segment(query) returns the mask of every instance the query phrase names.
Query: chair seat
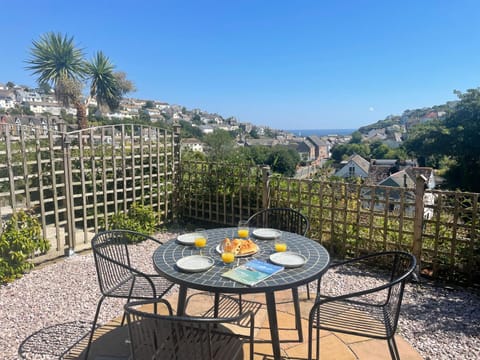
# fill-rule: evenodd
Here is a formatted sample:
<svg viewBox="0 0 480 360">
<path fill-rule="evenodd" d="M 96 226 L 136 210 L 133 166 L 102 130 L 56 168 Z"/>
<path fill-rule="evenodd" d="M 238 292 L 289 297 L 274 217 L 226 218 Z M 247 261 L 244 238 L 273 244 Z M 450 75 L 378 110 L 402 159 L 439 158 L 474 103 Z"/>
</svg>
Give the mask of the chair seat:
<svg viewBox="0 0 480 360">
<path fill-rule="evenodd" d="M 161 297 L 171 289 L 174 284 L 159 275 L 148 275 L 148 278 L 152 281 L 155 288 L 156 294 L 154 294 L 150 283 L 145 276 L 132 275 L 119 284 L 114 288 L 106 292 L 106 296 L 123 298 L 150 299 L 157 297 Z"/>
<path fill-rule="evenodd" d="M 388 314 L 384 306 L 376 306 L 369 304 L 362 304 L 349 301 L 334 301 L 324 303 L 321 307 L 317 308 L 314 318 L 313 326 L 316 327 L 318 323 L 318 312 L 320 312 L 319 317 L 321 328 L 326 330 L 337 331 L 360 336 L 366 336 L 381 339 L 386 339 L 393 335 L 393 331 Z"/>
<path fill-rule="evenodd" d="M 131 344 L 131 352 L 134 360 L 153 359 L 162 360 L 166 359 L 177 360 L 221 360 L 228 359 L 243 360 L 245 356 L 243 345 L 248 342 L 249 346 L 249 359 L 253 360 L 253 354 L 255 321 L 253 312 L 249 311 L 234 317 L 222 318 L 212 318 L 201 316 L 192 317 L 188 316 L 175 316 L 170 304 L 164 299 L 130 302 L 125 305 L 125 312 L 127 317 Z M 238 333 L 240 329 L 248 330 L 248 334 Z M 242 321 L 248 319 L 248 325 L 241 325 Z M 150 311 L 153 305 L 153 312 Z"/>
</svg>

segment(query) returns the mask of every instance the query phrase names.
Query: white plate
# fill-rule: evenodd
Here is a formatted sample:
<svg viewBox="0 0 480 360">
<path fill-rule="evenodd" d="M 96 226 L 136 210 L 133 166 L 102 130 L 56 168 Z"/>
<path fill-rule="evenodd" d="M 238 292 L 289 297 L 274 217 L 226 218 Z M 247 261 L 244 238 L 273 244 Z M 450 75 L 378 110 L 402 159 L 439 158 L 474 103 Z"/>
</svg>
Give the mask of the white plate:
<svg viewBox="0 0 480 360">
<path fill-rule="evenodd" d="M 252 255 L 258 252 L 259 251 L 259 247 L 257 244 L 257 249 L 254 251 L 248 253 L 240 254 L 236 255 L 236 257 L 247 257 Z M 220 255 L 222 252 L 221 248 L 221 244 L 219 244 L 218 246 L 217 244 L 216 250 Z"/>
<path fill-rule="evenodd" d="M 181 235 L 177 236 L 177 241 L 182 244 L 187 245 L 194 245 L 195 238 L 199 237 L 202 234 L 196 233 L 188 233 Z"/>
<path fill-rule="evenodd" d="M 214 264 L 214 260 L 209 257 L 198 255 L 189 256 L 179 259 L 176 263 L 177 267 L 181 270 L 187 272 L 200 272 L 210 269 Z"/>
<path fill-rule="evenodd" d="M 299 267 L 305 264 L 306 260 L 304 256 L 297 253 L 286 251 L 288 252 L 277 252 L 269 256 L 270 261 L 275 264 L 284 266 L 286 268 L 292 268 Z"/>
<path fill-rule="evenodd" d="M 256 238 L 263 239 L 275 239 L 280 237 L 281 235 L 281 231 L 275 229 L 267 228 L 261 228 L 253 230 L 253 234 Z"/>
</svg>

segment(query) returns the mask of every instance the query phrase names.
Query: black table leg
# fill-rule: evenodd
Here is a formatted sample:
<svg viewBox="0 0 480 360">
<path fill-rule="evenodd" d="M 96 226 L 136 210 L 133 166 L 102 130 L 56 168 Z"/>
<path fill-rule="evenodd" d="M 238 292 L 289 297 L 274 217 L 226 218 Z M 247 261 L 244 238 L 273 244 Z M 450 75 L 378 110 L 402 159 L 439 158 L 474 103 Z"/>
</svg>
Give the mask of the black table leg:
<svg viewBox="0 0 480 360">
<path fill-rule="evenodd" d="M 303 334 L 301 320 L 300 306 L 299 303 L 298 288 L 296 288 L 298 287 L 292 288 L 292 294 L 294 306 L 295 316 L 295 325 L 298 332 L 299 338 L 299 342 L 303 342 Z"/>
<path fill-rule="evenodd" d="M 177 304 L 177 315 L 183 315 L 185 314 L 185 310 L 187 293 L 187 287 L 180 284 L 179 289 Z"/>
<path fill-rule="evenodd" d="M 271 336 L 272 344 L 273 355 L 275 360 L 280 360 L 281 358 L 280 339 L 279 341 L 278 324 L 276 310 L 276 304 L 275 299 L 274 292 L 265 292 L 266 299 L 267 313 L 268 313 L 270 332 Z"/>
</svg>

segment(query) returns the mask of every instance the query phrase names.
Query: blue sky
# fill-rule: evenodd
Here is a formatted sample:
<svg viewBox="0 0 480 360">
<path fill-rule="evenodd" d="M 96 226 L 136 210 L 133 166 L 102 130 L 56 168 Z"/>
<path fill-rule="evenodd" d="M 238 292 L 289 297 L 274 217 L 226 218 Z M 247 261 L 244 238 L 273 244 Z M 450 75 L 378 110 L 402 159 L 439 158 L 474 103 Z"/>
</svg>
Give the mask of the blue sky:
<svg viewBox="0 0 480 360">
<path fill-rule="evenodd" d="M 2 1 L 2 59 L 0 63 L 0 81 L 35 86 L 36 81 L 24 67 L 32 42 L 48 31 L 60 32 L 72 36 L 90 59 L 97 50 L 102 50 L 127 77 L 134 82 L 138 90 L 131 97 L 152 99 L 218 113 L 224 117 L 235 116 L 240 121 L 286 129 L 312 129 L 357 128 L 406 110 L 441 104 L 457 98 L 452 91 L 479 87 L 480 61 L 480 0 L 413 0 L 391 1 L 379 0 L 295 1 L 242 0 L 230 1 L 190 0 L 125 1 L 89 0 L 76 1 L 45 0 L 39 1 Z"/>
</svg>

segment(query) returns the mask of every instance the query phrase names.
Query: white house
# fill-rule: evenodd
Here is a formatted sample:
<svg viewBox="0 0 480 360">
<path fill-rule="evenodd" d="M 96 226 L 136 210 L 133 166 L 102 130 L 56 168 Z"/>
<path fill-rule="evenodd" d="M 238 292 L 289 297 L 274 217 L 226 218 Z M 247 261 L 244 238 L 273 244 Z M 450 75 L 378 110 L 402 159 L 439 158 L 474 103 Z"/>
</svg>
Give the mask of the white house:
<svg viewBox="0 0 480 360">
<path fill-rule="evenodd" d="M 189 151 L 204 152 L 204 147 L 203 143 L 199 140 L 195 138 L 185 138 L 187 139 L 182 139 L 180 146 L 182 151 L 186 150 Z"/>
<path fill-rule="evenodd" d="M 346 160 L 346 164 L 340 169 L 335 173 L 335 176 L 345 178 L 350 178 L 359 177 L 363 179 L 367 178 L 369 173 L 370 162 L 365 159 L 357 154 L 353 154 Z"/>
<path fill-rule="evenodd" d="M 10 96 L 7 96 L 0 94 L 0 108 L 7 109 L 13 108 L 15 107 L 15 103 L 14 99 Z"/>
</svg>

